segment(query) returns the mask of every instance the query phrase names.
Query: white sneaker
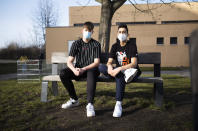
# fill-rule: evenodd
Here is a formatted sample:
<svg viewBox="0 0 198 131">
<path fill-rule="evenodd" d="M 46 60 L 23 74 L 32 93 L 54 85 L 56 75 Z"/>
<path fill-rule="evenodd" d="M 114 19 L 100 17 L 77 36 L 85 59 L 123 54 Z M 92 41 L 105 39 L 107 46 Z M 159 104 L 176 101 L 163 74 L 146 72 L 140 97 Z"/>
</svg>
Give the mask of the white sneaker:
<svg viewBox="0 0 198 131">
<path fill-rule="evenodd" d="M 122 102 L 121 101 L 117 101 L 115 105 L 114 112 L 113 113 L 113 117 L 121 117 L 122 113 Z"/>
<path fill-rule="evenodd" d="M 134 68 L 130 68 L 128 69 L 127 69 L 123 71 L 121 72 L 123 72 L 125 76 L 124 75 L 125 81 L 127 83 L 131 82 L 136 75 L 138 71 L 138 70 Z"/>
<path fill-rule="evenodd" d="M 86 105 L 87 113 L 87 117 L 91 117 L 95 116 L 94 106 L 90 103 L 88 103 L 87 107 Z"/>
<path fill-rule="evenodd" d="M 77 100 L 73 100 L 75 99 L 69 98 L 71 99 L 66 102 L 67 103 L 62 104 L 61 108 L 66 109 L 77 106 L 79 105 L 79 101 Z"/>
</svg>

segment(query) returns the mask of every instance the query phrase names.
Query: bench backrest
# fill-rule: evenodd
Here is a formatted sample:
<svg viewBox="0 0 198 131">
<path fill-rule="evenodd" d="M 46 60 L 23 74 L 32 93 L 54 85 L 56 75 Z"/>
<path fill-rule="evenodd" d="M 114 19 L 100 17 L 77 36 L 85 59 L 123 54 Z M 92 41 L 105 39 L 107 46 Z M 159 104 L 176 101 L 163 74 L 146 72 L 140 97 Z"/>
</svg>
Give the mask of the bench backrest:
<svg viewBox="0 0 198 131">
<path fill-rule="evenodd" d="M 159 52 L 152 53 L 154 52 L 150 53 L 140 53 L 138 57 L 138 63 L 141 64 L 154 64 L 154 77 L 160 77 L 161 75 L 161 65 L 160 67 L 161 63 L 161 53 Z"/>
<path fill-rule="evenodd" d="M 160 68 L 161 60 L 161 53 L 159 52 L 150 52 L 146 53 L 139 53 L 138 58 L 138 64 L 154 64 L 154 76 L 156 77 L 160 77 L 161 75 L 161 68 L 160 70 L 161 66 Z M 101 55 L 100 62 L 104 64 L 106 64 L 108 60 L 108 53 L 102 53 Z"/>
<path fill-rule="evenodd" d="M 58 64 L 63 63 L 67 63 L 67 61 L 68 57 L 67 57 L 65 52 L 53 52 L 51 57 L 52 69 L 52 75 L 57 75 L 58 73 Z"/>
<path fill-rule="evenodd" d="M 159 52 L 150 52 L 148 53 L 139 53 L 138 58 L 138 64 L 154 64 L 154 76 L 156 77 L 160 77 L 161 75 L 160 65 L 161 63 L 161 53 Z M 52 74 L 56 74 L 58 73 L 57 70 L 58 63 L 65 63 L 67 62 L 67 58 L 66 53 L 62 52 L 54 52 L 52 55 L 51 61 L 52 63 Z M 100 62 L 104 64 L 106 64 L 108 60 L 108 53 L 102 53 L 101 55 Z"/>
<path fill-rule="evenodd" d="M 53 52 L 51 58 L 51 63 L 67 63 L 67 58 L 69 57 L 67 57 L 65 52 Z"/>
<path fill-rule="evenodd" d="M 139 53 L 138 58 L 138 64 L 161 64 L 161 53 L 159 52 L 154 52 L 154 53 L 152 52 L 150 53 Z M 100 60 L 102 64 L 103 63 L 107 63 L 108 59 L 108 53 L 102 53 L 101 56 Z"/>
</svg>

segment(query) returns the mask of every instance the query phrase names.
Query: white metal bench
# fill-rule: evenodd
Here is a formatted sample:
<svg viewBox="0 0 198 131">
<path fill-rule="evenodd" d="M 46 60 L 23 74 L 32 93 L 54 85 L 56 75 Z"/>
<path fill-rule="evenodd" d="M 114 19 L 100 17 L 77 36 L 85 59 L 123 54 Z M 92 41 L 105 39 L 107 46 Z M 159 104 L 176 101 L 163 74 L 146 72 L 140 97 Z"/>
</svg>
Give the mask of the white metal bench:
<svg viewBox="0 0 198 131">
<path fill-rule="evenodd" d="M 43 102 L 47 102 L 47 94 L 48 86 L 48 82 L 52 82 L 52 91 L 55 96 L 59 95 L 58 94 L 58 86 L 57 82 L 60 81 L 61 81 L 59 76 L 58 73 L 58 64 L 62 63 L 66 64 L 68 56 L 67 58 L 66 53 L 62 52 L 55 52 L 53 53 L 52 54 L 51 60 L 52 66 L 52 75 L 44 76 L 42 79 L 41 97 L 41 101 Z"/>
</svg>

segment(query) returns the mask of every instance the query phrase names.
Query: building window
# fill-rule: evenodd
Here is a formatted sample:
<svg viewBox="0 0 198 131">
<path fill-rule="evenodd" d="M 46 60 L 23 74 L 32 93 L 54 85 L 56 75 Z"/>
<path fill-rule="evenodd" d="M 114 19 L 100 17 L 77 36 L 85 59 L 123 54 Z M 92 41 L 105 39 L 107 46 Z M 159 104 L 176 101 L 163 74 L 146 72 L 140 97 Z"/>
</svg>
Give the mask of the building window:
<svg viewBox="0 0 198 131">
<path fill-rule="evenodd" d="M 157 45 L 161 45 L 164 44 L 164 38 L 162 37 L 157 37 Z"/>
<path fill-rule="evenodd" d="M 190 37 L 184 37 L 184 44 L 189 44 L 190 40 Z"/>
<path fill-rule="evenodd" d="M 177 37 L 170 37 L 170 44 L 177 44 Z"/>
</svg>

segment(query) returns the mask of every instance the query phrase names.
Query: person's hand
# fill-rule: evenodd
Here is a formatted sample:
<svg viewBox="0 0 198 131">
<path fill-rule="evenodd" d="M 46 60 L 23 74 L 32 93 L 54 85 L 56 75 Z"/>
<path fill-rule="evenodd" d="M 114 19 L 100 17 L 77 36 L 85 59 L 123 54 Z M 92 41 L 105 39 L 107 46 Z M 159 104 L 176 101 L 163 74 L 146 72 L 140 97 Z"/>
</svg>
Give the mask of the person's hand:
<svg viewBox="0 0 198 131">
<path fill-rule="evenodd" d="M 79 68 L 80 75 L 81 75 L 87 70 L 85 68 Z"/>
<path fill-rule="evenodd" d="M 112 70 L 110 70 L 109 74 L 113 77 L 114 77 L 121 71 L 121 67 L 119 67 Z"/>
<path fill-rule="evenodd" d="M 79 76 L 80 74 L 80 69 L 79 68 L 75 68 L 75 70 L 73 71 L 76 76 Z"/>
</svg>

